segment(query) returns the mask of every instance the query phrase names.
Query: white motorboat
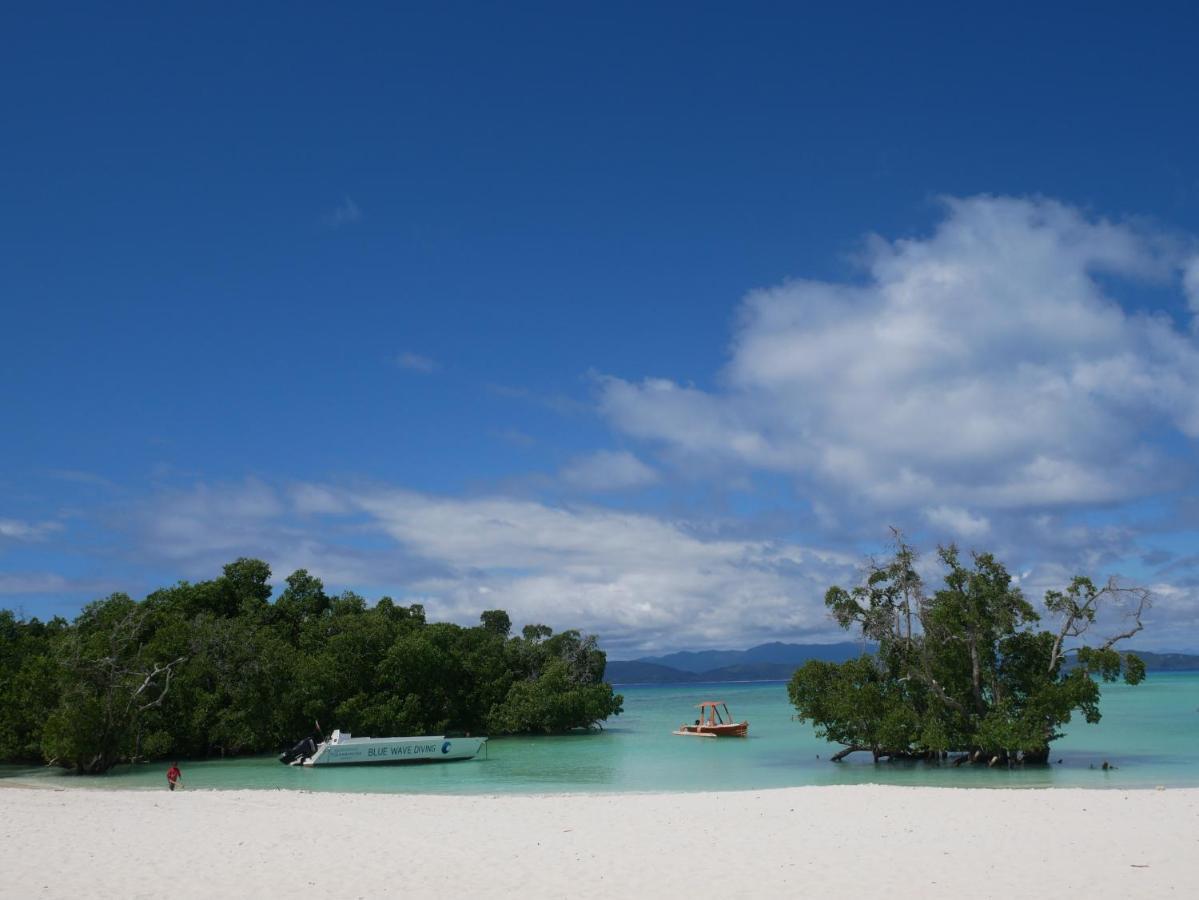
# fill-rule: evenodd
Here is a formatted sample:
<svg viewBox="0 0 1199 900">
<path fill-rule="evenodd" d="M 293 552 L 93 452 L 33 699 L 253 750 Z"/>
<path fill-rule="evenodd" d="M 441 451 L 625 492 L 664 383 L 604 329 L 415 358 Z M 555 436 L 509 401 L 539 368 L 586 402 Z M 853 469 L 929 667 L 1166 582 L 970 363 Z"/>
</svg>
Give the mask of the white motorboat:
<svg viewBox="0 0 1199 900">
<path fill-rule="evenodd" d="M 377 764 L 419 762 L 435 762 L 470 759 L 476 757 L 486 746 L 487 737 L 463 737 L 427 736 L 405 737 L 356 737 L 336 729 L 328 739 L 317 743 L 308 738 L 280 757 L 281 761 L 291 765 L 316 766 L 358 764 Z"/>
</svg>

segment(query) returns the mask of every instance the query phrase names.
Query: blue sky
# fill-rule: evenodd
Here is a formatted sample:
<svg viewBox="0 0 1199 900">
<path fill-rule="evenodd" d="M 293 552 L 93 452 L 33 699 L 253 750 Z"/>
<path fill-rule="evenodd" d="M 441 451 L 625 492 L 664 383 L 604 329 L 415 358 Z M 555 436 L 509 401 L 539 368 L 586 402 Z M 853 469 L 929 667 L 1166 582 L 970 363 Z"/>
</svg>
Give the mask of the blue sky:
<svg viewBox="0 0 1199 900">
<path fill-rule="evenodd" d="M 278 575 L 305 565 L 335 587 L 420 600 L 441 617 L 470 622 L 481 608 L 507 606 L 517 619 L 593 628 L 617 652 L 834 637 L 819 598 L 900 525 L 926 548 L 947 540 L 1000 552 L 1035 595 L 1077 570 L 1150 584 L 1159 598 L 1144 646 L 1199 649 L 1199 508 L 1195 464 L 1199 385 L 1199 126 L 1193 113 L 1197 14 L 1183 4 L 1011 6 L 989 13 L 944 6 L 691 4 L 322 7 L 280 4 L 27 9 L 4 16 L 0 232 L 0 605 L 35 615 L 70 614 L 96 595 L 209 576 L 242 553 L 266 557 Z"/>
</svg>

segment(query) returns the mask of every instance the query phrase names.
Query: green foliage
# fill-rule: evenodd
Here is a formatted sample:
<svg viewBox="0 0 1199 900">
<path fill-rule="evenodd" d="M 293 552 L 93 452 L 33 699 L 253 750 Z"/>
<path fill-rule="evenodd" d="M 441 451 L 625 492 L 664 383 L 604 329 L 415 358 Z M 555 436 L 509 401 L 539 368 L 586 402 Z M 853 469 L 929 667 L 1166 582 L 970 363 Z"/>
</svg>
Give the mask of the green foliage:
<svg viewBox="0 0 1199 900">
<path fill-rule="evenodd" d="M 842 628 L 859 630 L 865 639 L 878 642 L 878 653 L 841 664 L 810 662 L 795 672 L 787 690 L 801 720 L 812 721 L 820 735 L 851 750 L 869 750 L 877 757 L 936 757 L 955 750 L 986 761 L 1045 760 L 1050 744 L 1077 711 L 1089 722 L 1099 721 L 1100 682 L 1123 678 L 1129 685 L 1141 682 L 1146 666 L 1137 656 L 1117 651 L 1114 644 L 1138 632 L 1149 597 L 1143 589 L 1119 587 L 1114 581 L 1101 588 L 1085 577 L 1076 577 L 1064 591 L 1048 591 L 1044 606 L 1057 627 L 1043 631 L 1039 612 L 1027 601 L 1002 564 L 989 553 L 976 553 L 967 565 L 953 546 L 938 551 L 944 570 L 943 585 L 929 597 L 917 572 L 915 553 L 897 534 L 896 553 L 885 564 L 873 564 L 863 584 L 850 590 L 834 586 L 826 593 L 826 604 Z M 1077 640 L 1100 623 L 1104 609 L 1115 606 L 1125 612 L 1125 630 L 1092 647 Z"/>
<path fill-rule="evenodd" d="M 16 761 L 33 761 L 41 758 L 41 745 L 44 722 L 58 703 L 59 693 L 55 663 L 58 647 L 68 623 L 58 617 L 45 624 L 35 619 L 20 622 L 11 612 L 0 610 L 0 759 Z"/>
<path fill-rule="evenodd" d="M 597 726 L 609 716 L 622 712 L 623 697 L 612 693 L 610 686 L 602 681 L 606 660 L 605 654 L 597 648 L 595 636 L 584 637 L 572 629 L 542 641 L 544 626 L 538 626 L 541 630 L 524 629 L 526 635 L 508 642 L 508 664 L 524 675 L 513 680 L 502 700 L 491 707 L 486 721 L 491 733 L 560 732 L 579 727 L 580 723 L 590 728 Z"/>
<path fill-rule="evenodd" d="M 502 637 L 506 637 L 510 634 L 511 628 L 511 620 L 507 613 L 503 610 L 487 610 L 482 613 L 480 618 L 482 626 L 486 629 L 493 632 Z"/>
<path fill-rule="evenodd" d="M 151 645 L 153 635 L 149 622 L 149 608 L 120 593 L 88 605 L 57 646 L 58 703 L 46 720 L 42 741 L 44 756 L 85 773 L 104 772 L 119 760 L 137 755 L 142 726 L 148 712 L 161 705 L 180 659 L 160 660 Z"/>
<path fill-rule="evenodd" d="M 539 624 L 528 624 L 523 627 L 522 634 L 526 641 L 533 642 L 539 641 L 552 635 L 552 629 L 547 626 Z"/>
<path fill-rule="evenodd" d="M 427 622 L 423 605 L 401 606 L 385 597 L 372 607 L 352 591 L 329 597 L 321 581 L 302 569 L 290 575 L 278 599 L 271 604 L 270 567 L 258 560 L 238 559 L 214 580 L 160 589 L 139 603 L 120 593 L 85 607 L 74 623 L 19 621 L 9 612 L 0 612 L 0 760 L 45 760 L 86 773 L 103 772 L 119 761 L 171 757 L 192 758 L 278 750 L 313 730 L 316 721 L 359 734 L 524 733 L 594 728 L 621 711 L 621 699 L 603 679 L 606 658 L 593 637 L 533 624 L 511 638 L 512 622 L 504 610 L 486 610 L 475 628 Z"/>
<path fill-rule="evenodd" d="M 562 732 L 576 727 L 581 722 L 593 727 L 611 715 L 619 714 L 622 710 L 623 697 L 612 694 L 610 688 L 602 684 L 579 684 L 573 680 L 569 664 L 562 659 L 552 659 L 535 681 L 523 680 L 513 683 L 502 703 L 493 709 L 488 721 L 494 733 L 546 732 Z"/>
</svg>

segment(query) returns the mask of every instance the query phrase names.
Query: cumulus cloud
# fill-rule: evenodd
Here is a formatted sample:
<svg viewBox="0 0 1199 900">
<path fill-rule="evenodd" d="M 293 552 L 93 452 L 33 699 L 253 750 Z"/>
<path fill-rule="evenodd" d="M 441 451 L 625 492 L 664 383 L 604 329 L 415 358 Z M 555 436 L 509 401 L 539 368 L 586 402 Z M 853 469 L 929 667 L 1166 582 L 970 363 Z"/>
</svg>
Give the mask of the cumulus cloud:
<svg viewBox="0 0 1199 900">
<path fill-rule="evenodd" d="M 160 559 L 174 563 L 191 561 L 199 558 L 229 560 L 263 546 L 263 533 L 295 532 L 279 519 L 288 508 L 300 513 L 307 512 L 311 503 L 302 495 L 290 506 L 275 489 L 258 480 L 249 479 L 239 484 L 227 486 L 195 485 L 189 489 L 162 491 L 135 508 L 133 524 L 142 546 L 152 549 Z"/>
<path fill-rule="evenodd" d="M 935 526 L 961 538 L 971 539 L 986 536 L 991 530 L 990 522 L 986 517 L 973 515 L 968 510 L 943 505 L 924 510 L 925 518 Z"/>
<path fill-rule="evenodd" d="M 1193 585 L 1188 587 L 1166 582 L 1149 584 L 1153 599 L 1153 607 L 1146 617 L 1147 630 L 1162 625 L 1165 633 L 1154 636 L 1159 645 L 1176 650 L 1185 650 L 1193 647 L 1193 636 L 1199 632 L 1199 604 L 1196 600 L 1199 593 Z"/>
<path fill-rule="evenodd" d="M 302 515 L 343 514 L 350 512 L 351 508 L 340 493 L 320 485 L 301 483 L 292 486 L 289 492 L 292 505 L 295 511 Z"/>
<path fill-rule="evenodd" d="M 768 639 L 840 639 L 821 602 L 828 585 L 856 582 L 860 547 L 877 548 L 888 523 L 919 530 L 922 546 L 943 539 L 994 552 L 1019 571 L 1018 580 L 1033 601 L 1082 572 L 1102 579 L 1131 559 L 1163 567 L 1145 578 L 1160 598 L 1142 647 L 1192 643 L 1199 623 L 1193 558 L 1153 553 L 1132 510 L 1147 516 L 1145 498 L 1171 491 L 1182 517 L 1199 437 L 1199 342 L 1194 329 L 1142 307 L 1164 287 L 1187 299 L 1199 322 L 1199 260 L 1181 251 L 1182 242 L 1141 225 L 1111 222 L 1049 200 L 982 197 L 946 201 L 942 221 L 927 236 L 867 243 L 861 279 L 842 282 L 799 280 L 749 294 L 740 305 L 727 365 L 709 390 L 673 378 L 599 378 L 599 410 L 618 430 L 653 447 L 659 463 L 749 486 L 792 480 L 819 539 L 765 538 L 742 522 L 736 538 L 718 521 L 497 496 L 443 497 L 390 485 L 296 484 L 284 488 L 256 480 L 159 492 L 136 505 L 114 529 L 132 532 L 138 563 L 187 578 L 210 577 L 237 555 L 256 555 L 268 560 L 278 576 L 306 567 L 330 584 L 425 603 L 435 617 L 470 623 L 485 608 L 506 607 L 517 621 L 593 629 L 617 652 L 708 646 L 742 646 Z M 659 472 L 632 451 L 603 451 L 576 458 L 537 488 L 569 487 L 589 493 L 639 488 L 659 481 Z M 492 384 L 492 394 L 573 414 L 580 410 L 575 400 Z M 53 524 L 3 519 L 0 538 L 34 540 Z M 48 576 L 4 576 L 0 591 L 54 591 Z M 394 362 L 416 373 L 437 370 L 434 360 L 405 351 Z M 1173 537 L 1194 521 L 1153 524 Z M 522 444 L 525 434 L 499 435 Z M 931 553 L 923 566 L 935 578 Z"/>
<path fill-rule="evenodd" d="M 606 647 L 619 657 L 643 651 L 715 646 L 742 647 L 769 640 L 846 640 L 823 608 L 824 591 L 832 584 L 855 585 L 862 574 L 862 557 L 796 541 L 724 535 L 713 520 L 674 518 L 589 505 L 558 505 L 503 496 L 448 497 L 387 485 L 296 484 L 281 489 L 252 480 L 240 484 L 204 485 L 151 498 L 139 509 L 139 560 L 168 565 L 172 573 L 192 578 L 213 577 L 222 564 L 244 554 L 266 559 L 279 580 L 297 568 L 308 568 L 334 590 L 353 588 L 373 597 L 388 594 L 403 602 L 423 602 L 433 618 L 473 624 L 483 609 L 505 608 L 517 623 L 542 622 L 556 628 L 577 627 L 600 634 Z M 1131 531 L 1121 527 L 1072 525 L 1045 514 L 1027 525 L 1028 539 L 1043 549 L 1016 578 L 1030 599 L 1038 605 L 1047 588 L 1061 589 L 1080 571 L 1101 580 L 1119 572 L 1118 560 L 1127 557 Z M 1151 588 L 1163 597 L 1139 646 L 1177 648 L 1194 639 L 1197 587 L 1161 576 Z M 949 507 L 928 509 L 969 546 L 976 539 L 995 550 L 987 521 L 972 511 Z M 934 553 L 923 556 L 921 570 L 933 585 L 940 572 Z M 1017 566 L 1021 559 L 1000 553 L 1003 560 Z"/>
<path fill-rule="evenodd" d="M 658 479 L 657 472 L 628 451 L 611 451 L 603 450 L 574 460 L 561 470 L 560 479 L 568 485 L 583 491 L 596 492 L 619 490 L 641 487 L 655 483 Z"/>
<path fill-rule="evenodd" d="M 336 587 L 352 586 L 426 604 L 433 616 L 472 623 L 484 608 L 506 608 L 516 621 L 580 627 L 600 633 L 609 648 L 651 649 L 752 643 L 757 640 L 800 637 L 832 639 L 839 635 L 822 606 L 823 593 L 829 584 L 854 578 L 857 558 L 782 541 L 712 538 L 709 529 L 690 522 L 588 506 L 564 507 L 505 497 L 447 498 L 392 487 L 350 488 L 308 483 L 277 491 L 256 481 L 237 485 L 200 487 L 155 497 L 139 511 L 141 551 L 196 578 L 213 576 L 221 564 L 241 555 L 258 555 L 270 562 L 278 578 L 303 566 Z"/>
<path fill-rule="evenodd" d="M 563 508 L 504 498 L 452 500 L 395 491 L 361 498 L 362 505 L 395 540 L 418 555 L 444 563 L 451 571 L 445 576 L 431 579 L 421 587 L 463 616 L 474 612 L 482 595 L 523 619 L 569 621 L 572 614 L 615 644 L 631 641 L 662 646 L 718 643 L 735 637 L 833 633 L 820 601 L 829 578 L 851 573 L 853 560 L 784 542 L 702 539 L 686 523 L 591 507 Z"/>
<path fill-rule="evenodd" d="M 1179 472 L 1167 445 L 1199 438 L 1199 347 L 1191 333 L 1178 330 L 1167 317 L 1128 311 L 1117 300 L 1121 286 L 1138 282 L 1168 283 L 1181 269 L 1173 239 L 1141 228 L 1097 218 L 1051 200 L 980 197 L 945 200 L 943 221 L 926 237 L 867 243 L 862 282 L 792 281 L 745 297 L 719 389 L 708 392 L 656 377 L 636 382 L 610 377 L 600 381 L 600 410 L 620 431 L 659 444 L 677 457 L 789 473 L 813 494 L 834 493 L 875 510 L 924 511 L 925 518 L 961 532 L 981 533 L 985 510 L 1016 510 L 1118 502 L 1161 491 Z"/>
<path fill-rule="evenodd" d="M 238 556 L 256 556 L 269 562 L 278 581 L 299 567 L 315 573 L 334 591 L 352 588 L 374 599 L 387 593 L 401 602 L 423 602 L 434 619 L 473 623 L 483 609 L 506 608 L 517 623 L 542 622 L 558 629 L 571 626 L 598 633 L 617 658 L 646 651 L 713 646 L 742 647 L 769 640 L 846 640 L 829 618 L 822 599 L 830 584 L 854 585 L 862 573 L 858 550 L 836 551 L 804 541 L 764 537 L 744 530 L 744 524 L 616 510 L 592 504 L 564 505 L 506 496 L 449 497 L 383 484 L 296 483 L 282 486 L 251 479 L 165 490 L 121 507 L 124 517 L 105 523 L 108 532 L 119 535 L 139 568 L 133 582 L 116 583 L 106 557 L 104 590 L 136 592 L 159 584 L 149 573 L 162 572 L 167 580 L 209 578 Z M 1004 561 L 1025 567 L 1018 577 L 1029 598 L 1038 602 L 1047 588 L 1061 588 L 1079 571 L 1106 578 L 1135 545 L 1135 532 L 1124 526 L 1075 524 L 1047 513 L 1026 523 L 1027 540 L 1039 549 L 1031 561 L 1002 551 L 987 517 L 970 508 L 928 507 L 925 514 L 968 546 L 997 550 Z M 1139 645 L 1175 648 L 1193 638 L 1197 587 L 1163 569 L 1152 586 L 1166 599 L 1154 610 L 1153 629 Z M 74 594 L 88 587 L 52 574 L 0 574 L 0 595 Z M 921 568 L 931 582 L 939 574 L 934 554 L 928 553 Z M 1174 622 L 1189 630 L 1182 639 Z"/>
</svg>

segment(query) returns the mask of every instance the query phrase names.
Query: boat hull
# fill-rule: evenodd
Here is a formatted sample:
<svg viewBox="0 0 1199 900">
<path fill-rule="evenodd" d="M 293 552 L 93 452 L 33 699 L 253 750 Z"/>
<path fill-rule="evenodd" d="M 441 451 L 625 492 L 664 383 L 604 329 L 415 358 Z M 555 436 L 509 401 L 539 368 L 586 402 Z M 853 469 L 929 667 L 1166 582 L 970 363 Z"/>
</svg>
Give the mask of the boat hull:
<svg viewBox="0 0 1199 900">
<path fill-rule="evenodd" d="M 443 762 L 471 759 L 477 756 L 485 746 L 487 738 L 447 738 L 443 736 L 423 736 L 394 738 L 353 738 L 322 743 L 312 757 L 304 761 L 302 765 L 317 767 L 340 765 L 391 764 Z"/>
<path fill-rule="evenodd" d="M 746 737 L 748 732 L 748 722 L 724 724 L 692 726 L 683 726 L 673 733 L 677 735 L 686 735 L 720 737 Z"/>
</svg>

